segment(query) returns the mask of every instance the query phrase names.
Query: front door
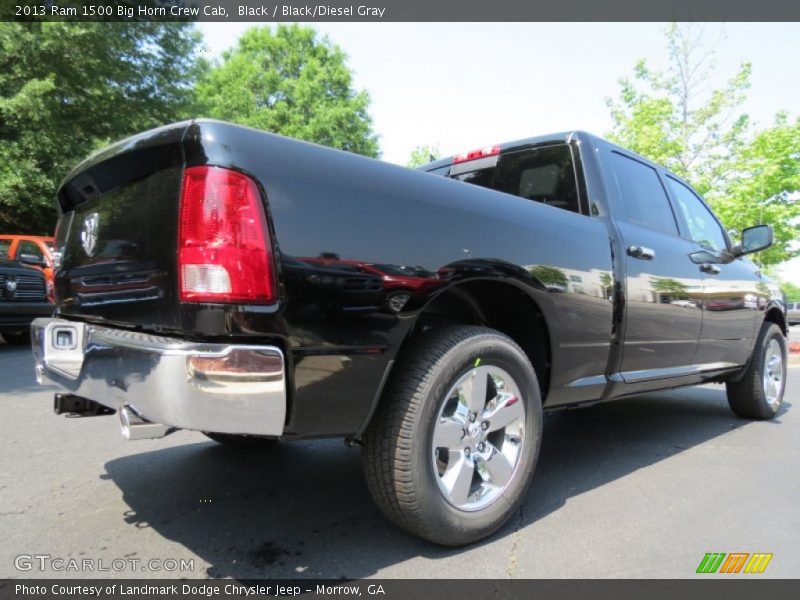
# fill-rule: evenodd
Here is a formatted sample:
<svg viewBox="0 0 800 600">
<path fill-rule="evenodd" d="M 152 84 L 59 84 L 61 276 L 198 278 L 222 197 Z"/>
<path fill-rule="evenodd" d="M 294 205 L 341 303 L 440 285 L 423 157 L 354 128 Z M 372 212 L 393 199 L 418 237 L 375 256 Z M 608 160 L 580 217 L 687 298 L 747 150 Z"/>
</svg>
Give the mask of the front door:
<svg viewBox="0 0 800 600">
<path fill-rule="evenodd" d="M 683 222 L 686 233 L 694 245 L 692 257 L 702 278 L 702 289 L 703 321 L 699 345 L 694 362 L 704 369 L 724 368 L 745 364 L 749 355 L 757 325 L 759 298 L 763 301 L 770 295 L 761 280 L 757 269 L 749 259 L 741 257 L 733 260 L 728 252 L 728 242 L 722 227 L 713 214 L 691 188 L 674 178 L 667 176 L 666 181 L 673 198 L 679 217 Z"/>
</svg>

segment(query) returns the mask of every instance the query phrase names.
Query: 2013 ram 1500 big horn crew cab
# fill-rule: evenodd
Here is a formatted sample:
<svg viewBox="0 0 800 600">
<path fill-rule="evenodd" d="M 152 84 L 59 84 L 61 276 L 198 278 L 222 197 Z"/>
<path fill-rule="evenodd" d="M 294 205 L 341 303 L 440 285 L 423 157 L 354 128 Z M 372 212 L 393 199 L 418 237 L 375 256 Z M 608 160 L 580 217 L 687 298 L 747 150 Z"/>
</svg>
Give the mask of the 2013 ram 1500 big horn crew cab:
<svg viewBox="0 0 800 600">
<path fill-rule="evenodd" d="M 341 436 L 361 445 L 366 479 L 374 499 L 392 521 L 418 535 L 445 545 L 466 544 L 494 532 L 517 507 L 535 469 L 542 429 L 542 410 L 620 398 L 647 390 L 725 381 L 732 410 L 744 418 L 769 419 L 779 410 L 785 383 L 786 321 L 782 297 L 745 255 L 772 243 L 769 226 L 747 228 L 736 245 L 700 197 L 685 182 L 637 155 L 582 132 L 539 137 L 482 149 L 411 170 L 359 156 L 224 123 L 200 120 L 155 129 L 119 143 L 82 162 L 66 179 L 58 193 L 57 246 L 62 258 L 56 277 L 57 314 L 32 325 L 37 374 L 64 387 L 56 399 L 56 411 L 96 411 L 98 403 L 119 412 L 126 437 L 158 437 L 175 428 L 197 430 L 222 443 Z M 384 272 L 405 272 L 426 280 L 387 308 Z"/>
</svg>

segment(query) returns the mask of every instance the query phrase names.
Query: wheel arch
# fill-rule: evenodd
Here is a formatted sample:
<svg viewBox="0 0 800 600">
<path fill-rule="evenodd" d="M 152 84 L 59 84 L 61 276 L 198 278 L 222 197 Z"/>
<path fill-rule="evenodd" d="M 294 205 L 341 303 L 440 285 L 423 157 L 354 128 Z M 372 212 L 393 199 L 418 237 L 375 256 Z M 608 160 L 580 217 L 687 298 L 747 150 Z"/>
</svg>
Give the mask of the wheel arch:
<svg viewBox="0 0 800 600">
<path fill-rule="evenodd" d="M 764 322 L 771 322 L 777 324 L 783 332 L 784 336 L 788 336 L 788 327 L 785 313 L 783 311 L 777 303 L 771 303 L 765 312 L 764 318 Z"/>
<path fill-rule="evenodd" d="M 533 365 L 544 402 L 549 387 L 553 348 L 553 333 L 542 307 L 545 303 L 534 297 L 536 291 L 526 284 L 509 278 L 477 278 L 460 281 L 442 289 L 418 309 L 411 327 L 397 350 L 395 364 L 402 359 L 404 351 L 419 334 L 432 328 L 453 325 L 481 325 L 495 329 L 507 335 L 520 346 Z"/>
</svg>

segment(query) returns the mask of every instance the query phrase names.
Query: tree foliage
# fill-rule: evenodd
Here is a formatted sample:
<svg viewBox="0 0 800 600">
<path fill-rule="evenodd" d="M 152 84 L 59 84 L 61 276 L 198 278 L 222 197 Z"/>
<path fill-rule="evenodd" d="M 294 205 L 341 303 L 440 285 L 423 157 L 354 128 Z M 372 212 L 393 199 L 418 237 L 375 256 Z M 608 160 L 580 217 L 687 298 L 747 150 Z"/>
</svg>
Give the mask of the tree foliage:
<svg viewBox="0 0 800 600">
<path fill-rule="evenodd" d="M 783 281 L 779 282 L 780 286 L 785 295 L 787 302 L 796 302 L 800 301 L 800 286 L 790 282 Z"/>
<path fill-rule="evenodd" d="M 186 117 L 191 109 L 193 82 L 202 64 L 198 59 L 200 36 L 191 25 L 174 23 L 0 23 L 0 230 L 37 233 L 52 233 L 55 220 L 54 195 L 60 181 L 77 162 L 98 147 L 121 137 Z"/>
<path fill-rule="evenodd" d="M 248 30 L 239 39 L 236 47 L 224 53 L 222 61 L 207 72 L 197 86 L 198 101 L 204 112 L 209 116 L 373 157 L 379 154 L 377 139 L 372 130 L 371 118 L 368 113 L 369 98 L 366 92 L 353 90 L 352 77 L 342 50 L 324 37 L 320 38 L 314 29 L 295 25 L 279 25 L 275 28 L 259 27 Z"/>
<path fill-rule="evenodd" d="M 683 25 L 671 24 L 666 31 L 669 66 L 665 72 L 652 71 L 643 59 L 636 63 L 633 78 L 620 78 L 620 95 L 618 100 L 607 99 L 614 125 L 610 138 L 615 142 L 653 160 L 693 183 L 701 193 L 706 193 L 725 178 L 728 165 L 743 142 L 749 123 L 748 117 L 738 112 L 750 83 L 751 64 L 745 62 L 721 89 L 708 90 L 708 81 L 715 70 L 715 44 L 706 42 L 704 26 L 693 24 Z"/>
<path fill-rule="evenodd" d="M 711 201 L 717 214 L 727 226 L 740 232 L 746 227 L 754 224 L 767 223 L 772 225 L 776 242 L 772 247 L 755 255 L 754 259 L 762 265 L 778 264 L 800 253 L 800 153 L 800 118 L 791 123 L 785 114 L 779 114 L 773 127 L 760 132 L 737 153 L 737 158 L 731 167 L 732 175 L 723 188 L 710 194 Z"/>
<path fill-rule="evenodd" d="M 412 151 L 406 167 L 415 168 L 436 160 L 442 156 L 437 145 L 421 145 L 415 147 Z"/>
<path fill-rule="evenodd" d="M 666 31 L 669 66 L 664 72 L 652 71 L 643 60 L 635 65 L 633 78 L 620 79 L 620 94 L 617 100 L 607 100 L 613 122 L 612 140 L 664 166 L 690 182 L 710 203 L 727 228 L 740 230 L 749 225 L 771 223 L 775 230 L 775 245 L 755 258 L 764 265 L 777 263 L 797 254 L 800 249 L 792 244 L 798 237 L 800 178 L 800 150 L 798 146 L 798 122 L 790 123 L 785 115 L 779 115 L 773 127 L 751 135 L 749 118 L 739 111 L 749 85 L 751 66 L 746 62 L 721 88 L 709 90 L 708 82 L 716 69 L 715 56 L 716 42 L 707 40 L 705 27 L 695 24 L 683 25 L 671 24 Z"/>
</svg>

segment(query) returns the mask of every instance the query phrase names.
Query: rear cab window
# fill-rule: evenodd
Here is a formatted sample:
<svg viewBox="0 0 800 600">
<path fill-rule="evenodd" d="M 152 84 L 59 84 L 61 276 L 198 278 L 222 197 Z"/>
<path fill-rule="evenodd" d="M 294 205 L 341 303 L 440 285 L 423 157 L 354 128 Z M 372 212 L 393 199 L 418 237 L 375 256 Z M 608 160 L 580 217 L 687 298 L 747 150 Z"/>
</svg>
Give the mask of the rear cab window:
<svg viewBox="0 0 800 600">
<path fill-rule="evenodd" d="M 504 153 L 494 156 L 481 158 L 434 169 L 428 172 L 446 177 L 500 191 L 557 208 L 585 215 L 580 201 L 577 178 L 572 150 L 568 144 L 563 143 Z"/>
</svg>

